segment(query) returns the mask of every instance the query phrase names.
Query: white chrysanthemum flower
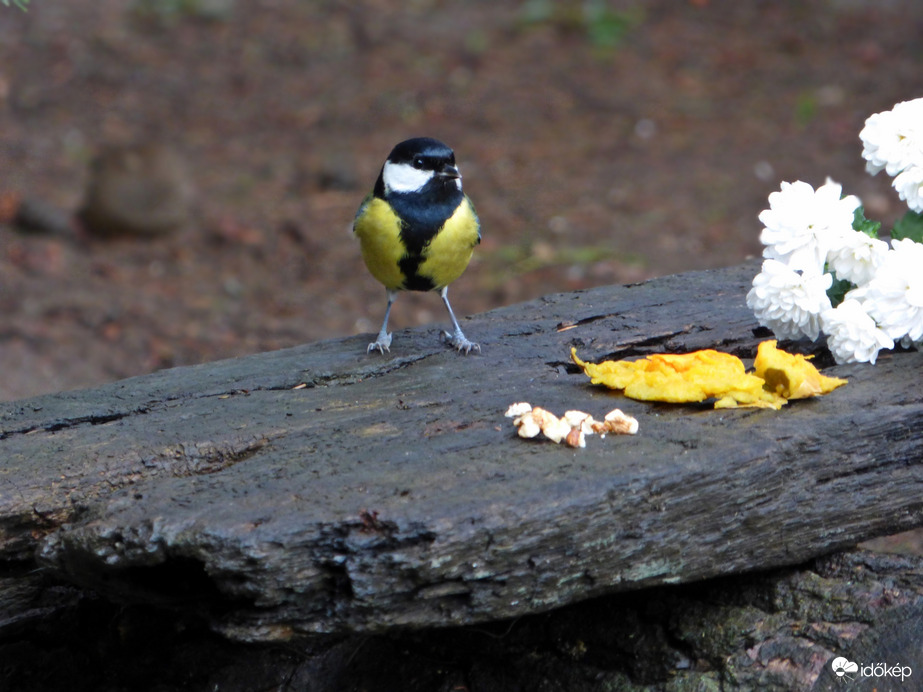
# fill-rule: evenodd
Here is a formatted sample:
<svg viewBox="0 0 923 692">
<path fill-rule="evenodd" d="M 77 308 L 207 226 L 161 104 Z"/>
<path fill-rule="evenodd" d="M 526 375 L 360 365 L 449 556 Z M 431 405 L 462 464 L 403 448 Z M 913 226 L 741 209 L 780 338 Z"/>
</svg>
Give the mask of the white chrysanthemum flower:
<svg viewBox="0 0 923 692">
<path fill-rule="evenodd" d="M 847 280 L 858 286 L 865 284 L 872 279 L 889 250 L 888 244 L 884 241 L 874 238 L 865 233 L 858 231 L 840 236 L 840 244 L 829 251 L 827 258 L 828 267 L 834 271 L 838 279 Z"/>
<path fill-rule="evenodd" d="M 878 271 L 869 283 L 849 292 L 847 296 L 861 300 L 866 310 L 891 339 L 898 340 L 908 339 L 912 342 L 919 342 L 923 337 L 923 255 L 923 245 L 910 239 L 892 240 L 892 250 L 887 253 Z"/>
<path fill-rule="evenodd" d="M 766 259 L 762 265 L 762 271 L 753 279 L 753 286 L 747 296 L 747 304 L 762 325 L 768 327 L 781 339 L 807 336 L 816 341 L 820 331 L 820 314 L 832 307 L 826 292 L 832 284 L 832 275 L 818 272 L 798 272 L 783 262 L 773 259 Z"/>
<path fill-rule="evenodd" d="M 923 165 L 919 166 L 910 166 L 894 178 L 892 185 L 897 191 L 901 200 L 905 200 L 909 208 L 918 213 L 923 213 Z"/>
<path fill-rule="evenodd" d="M 868 362 L 875 364 L 879 350 L 893 348 L 894 342 L 873 320 L 859 301 L 854 299 L 846 299 L 837 307 L 826 310 L 821 316 L 823 330 L 827 337 L 827 344 L 837 363 Z"/>
<path fill-rule="evenodd" d="M 862 204 L 856 196 L 848 196 L 841 199 L 842 187 L 828 178 L 826 183 L 815 191 L 811 185 L 800 181 L 793 183 L 782 182 L 780 191 L 769 194 L 770 209 L 762 211 L 759 218 L 765 227 L 761 233 L 760 240 L 765 246 L 764 257 L 781 261 L 793 269 L 813 273 L 822 273 L 829 249 L 839 245 L 841 236 L 853 232 L 852 226 L 855 210 Z"/>
<path fill-rule="evenodd" d="M 923 98 L 896 104 L 892 110 L 874 114 L 868 118 L 860 135 L 864 147 L 862 155 L 867 161 L 866 169 L 872 176 L 884 169 L 891 177 L 896 175 L 910 166 L 923 166 Z"/>
</svg>

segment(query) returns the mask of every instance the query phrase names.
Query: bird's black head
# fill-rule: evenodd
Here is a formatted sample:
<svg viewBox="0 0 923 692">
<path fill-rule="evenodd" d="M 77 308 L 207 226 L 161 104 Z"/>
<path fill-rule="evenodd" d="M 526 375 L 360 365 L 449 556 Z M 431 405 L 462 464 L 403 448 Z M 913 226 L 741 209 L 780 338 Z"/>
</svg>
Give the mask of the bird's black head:
<svg viewBox="0 0 923 692">
<path fill-rule="evenodd" d="M 376 186 L 376 194 L 384 195 L 393 193 L 402 194 L 418 192 L 437 192 L 441 190 L 456 192 L 461 190 L 461 177 L 455 163 L 454 151 L 441 141 L 426 137 L 408 139 L 400 143 L 393 148 L 384 165 Z"/>
<path fill-rule="evenodd" d="M 454 165 L 455 157 L 453 150 L 441 141 L 426 137 L 420 137 L 403 141 L 394 147 L 388 157 L 388 161 L 395 163 L 408 163 L 419 169 L 427 168 L 435 171 L 440 166 L 447 164 Z"/>
</svg>

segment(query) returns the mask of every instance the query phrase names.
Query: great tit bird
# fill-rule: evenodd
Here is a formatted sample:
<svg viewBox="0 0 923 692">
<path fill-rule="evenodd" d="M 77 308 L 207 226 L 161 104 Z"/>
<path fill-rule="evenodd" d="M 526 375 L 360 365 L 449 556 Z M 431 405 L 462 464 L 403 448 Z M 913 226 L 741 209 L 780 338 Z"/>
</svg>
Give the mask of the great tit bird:
<svg viewBox="0 0 923 692">
<path fill-rule="evenodd" d="M 480 351 L 480 346 L 465 337 L 451 308 L 447 294 L 448 286 L 464 272 L 481 237 L 479 219 L 471 202 L 462 190 L 461 176 L 457 167 L 453 150 L 440 141 L 430 138 L 415 138 L 396 144 L 383 165 L 372 192 L 362 202 L 355 217 L 353 231 L 359 240 L 363 259 L 370 272 L 387 289 L 387 305 L 382 326 L 376 340 L 368 345 L 367 353 L 376 349 L 382 354 L 390 349 L 392 335 L 386 331 L 390 312 L 399 291 L 439 291 L 453 325 L 453 333 L 444 332 L 447 341 L 460 352 Z"/>
</svg>

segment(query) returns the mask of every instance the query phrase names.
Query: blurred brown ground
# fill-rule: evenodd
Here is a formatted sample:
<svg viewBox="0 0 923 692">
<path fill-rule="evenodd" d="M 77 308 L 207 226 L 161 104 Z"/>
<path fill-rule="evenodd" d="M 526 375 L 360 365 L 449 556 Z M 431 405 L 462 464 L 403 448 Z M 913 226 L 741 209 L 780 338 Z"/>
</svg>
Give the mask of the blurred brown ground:
<svg viewBox="0 0 923 692">
<path fill-rule="evenodd" d="M 828 174 L 864 200 L 868 214 L 888 223 L 903 212 L 886 179 L 865 175 L 858 134 L 867 115 L 923 94 L 923 5 L 913 0 L 564 2 L 481 2 L 362 0 L 358 2 L 33 0 L 27 13 L 0 5 L 0 192 L 16 192 L 73 211 L 79 206 L 91 156 L 103 144 L 166 140 L 183 152 L 196 179 L 196 222 L 181 233 L 158 240 L 108 242 L 24 234 L 0 226 L 0 400 L 83 387 L 175 365 L 196 363 L 378 329 L 385 293 L 366 273 L 349 230 L 354 212 L 393 143 L 410 136 L 435 135 L 455 147 L 467 190 L 482 217 L 484 240 L 470 269 L 451 289 L 455 312 L 467 314 L 555 292 L 736 263 L 759 252 L 757 216 L 780 181 L 802 179 L 819 186 Z M 445 321 L 436 295 L 401 296 L 393 315 L 393 328 Z"/>
</svg>

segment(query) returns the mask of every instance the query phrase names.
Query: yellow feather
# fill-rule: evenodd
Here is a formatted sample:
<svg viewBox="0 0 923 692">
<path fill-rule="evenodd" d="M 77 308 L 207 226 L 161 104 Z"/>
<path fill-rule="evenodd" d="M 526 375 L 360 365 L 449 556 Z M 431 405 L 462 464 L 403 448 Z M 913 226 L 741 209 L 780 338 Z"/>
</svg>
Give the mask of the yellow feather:
<svg viewBox="0 0 923 692">
<path fill-rule="evenodd" d="M 454 281 L 464 272 L 471 259 L 474 247 L 480 241 L 478 219 L 470 202 L 466 196 L 457 209 L 423 251 L 423 259 L 418 270 L 419 274 L 432 280 L 436 290 L 440 290 Z"/>
<path fill-rule="evenodd" d="M 370 196 L 363 204 L 356 218 L 353 230 L 359 241 L 363 259 L 370 273 L 389 290 L 399 290 L 403 285 L 405 278 L 399 267 L 398 262 L 406 253 L 406 249 L 400 238 L 400 221 L 390 206 L 384 200 Z"/>
<path fill-rule="evenodd" d="M 400 220 L 389 204 L 382 199 L 370 196 L 363 202 L 357 215 L 353 230 L 359 241 L 364 262 L 372 275 L 389 290 L 403 289 L 406 278 L 399 266 L 400 260 L 406 256 L 407 249 L 400 237 Z M 417 270 L 418 275 L 431 279 L 436 290 L 440 290 L 454 281 L 463 273 L 470 261 L 475 245 L 480 241 L 478 217 L 466 196 L 454 213 L 423 250 L 421 262 Z"/>
</svg>

